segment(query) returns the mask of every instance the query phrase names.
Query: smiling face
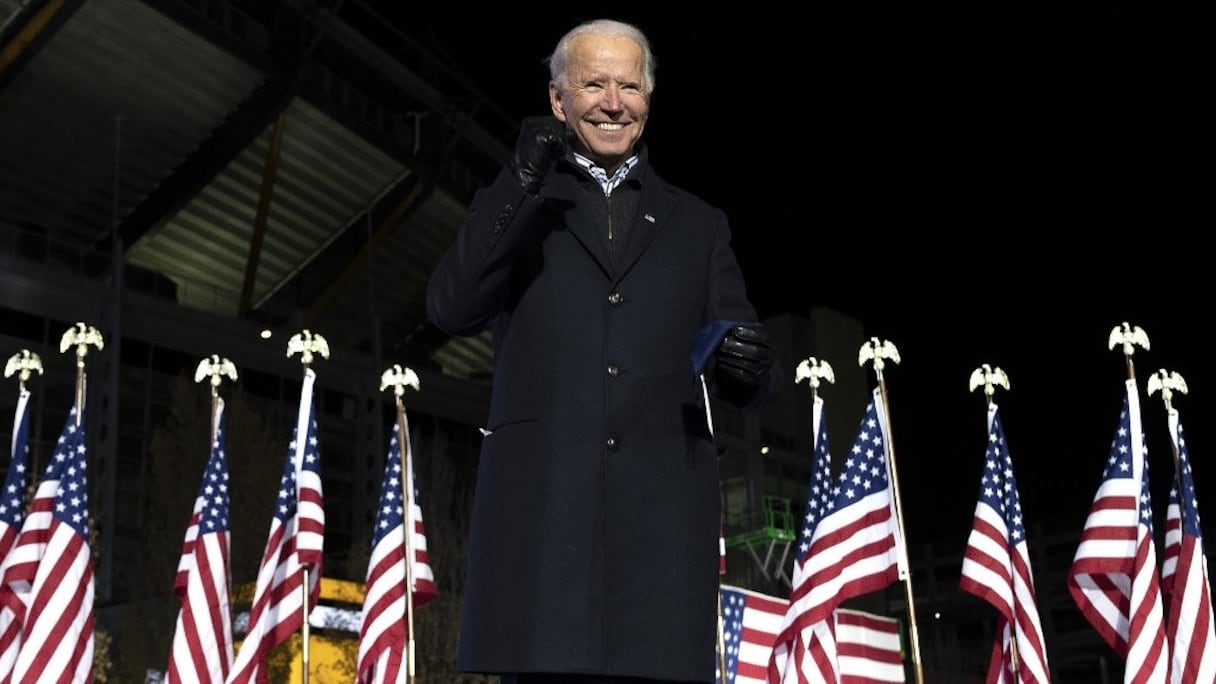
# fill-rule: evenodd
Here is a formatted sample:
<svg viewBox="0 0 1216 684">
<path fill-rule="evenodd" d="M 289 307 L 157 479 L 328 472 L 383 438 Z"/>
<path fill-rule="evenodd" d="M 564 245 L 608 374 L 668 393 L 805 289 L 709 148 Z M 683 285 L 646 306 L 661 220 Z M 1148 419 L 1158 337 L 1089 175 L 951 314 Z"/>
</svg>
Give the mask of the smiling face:
<svg viewBox="0 0 1216 684">
<path fill-rule="evenodd" d="M 643 50 L 637 43 L 626 36 L 585 34 L 575 37 L 571 43 L 565 83 L 550 82 L 550 100 L 552 111 L 573 132 L 575 150 L 603 167 L 610 174 L 634 153 L 634 148 L 642 133 L 649 113 L 650 95 L 645 86 Z"/>
</svg>

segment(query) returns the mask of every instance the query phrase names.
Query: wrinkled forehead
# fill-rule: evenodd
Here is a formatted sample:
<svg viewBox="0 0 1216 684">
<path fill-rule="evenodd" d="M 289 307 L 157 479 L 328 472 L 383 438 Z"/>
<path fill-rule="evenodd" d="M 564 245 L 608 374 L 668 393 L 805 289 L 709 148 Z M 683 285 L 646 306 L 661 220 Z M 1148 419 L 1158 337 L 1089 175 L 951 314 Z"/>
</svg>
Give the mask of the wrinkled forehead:
<svg viewBox="0 0 1216 684">
<path fill-rule="evenodd" d="M 587 34 L 575 38 L 571 43 L 571 62 L 568 66 L 568 76 L 572 82 L 580 82 L 589 79 L 639 83 L 644 82 L 644 58 L 642 48 L 629 37 Z"/>
</svg>

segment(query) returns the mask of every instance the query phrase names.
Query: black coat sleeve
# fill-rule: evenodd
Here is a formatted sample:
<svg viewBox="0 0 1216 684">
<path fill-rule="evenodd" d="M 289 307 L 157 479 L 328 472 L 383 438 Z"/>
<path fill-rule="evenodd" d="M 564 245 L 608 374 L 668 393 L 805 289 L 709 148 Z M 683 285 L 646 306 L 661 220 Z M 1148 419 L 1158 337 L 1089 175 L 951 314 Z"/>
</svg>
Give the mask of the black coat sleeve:
<svg viewBox="0 0 1216 684">
<path fill-rule="evenodd" d="M 429 278 L 426 297 L 428 319 L 443 332 L 455 335 L 474 335 L 488 328 L 506 296 L 513 264 L 520 252 L 539 240 L 545 223 L 543 202 L 522 192 L 514 178 L 504 169 L 492 184 L 479 190 L 470 204 L 469 211 L 453 243 L 440 259 Z"/>
</svg>

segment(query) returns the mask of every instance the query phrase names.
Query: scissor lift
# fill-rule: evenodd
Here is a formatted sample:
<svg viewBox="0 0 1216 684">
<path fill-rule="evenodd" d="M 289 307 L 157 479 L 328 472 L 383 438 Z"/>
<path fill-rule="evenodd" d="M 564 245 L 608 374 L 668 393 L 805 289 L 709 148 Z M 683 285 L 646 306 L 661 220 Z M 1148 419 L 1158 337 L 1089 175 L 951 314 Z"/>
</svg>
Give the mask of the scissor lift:
<svg viewBox="0 0 1216 684">
<path fill-rule="evenodd" d="M 728 526 L 728 530 L 741 530 L 725 539 L 726 548 L 746 548 L 766 580 L 778 580 L 790 587 L 791 581 L 787 567 L 790 546 L 796 538 L 791 503 L 788 498 L 767 495 L 762 498 L 762 510 L 748 515 L 749 520 Z"/>
</svg>

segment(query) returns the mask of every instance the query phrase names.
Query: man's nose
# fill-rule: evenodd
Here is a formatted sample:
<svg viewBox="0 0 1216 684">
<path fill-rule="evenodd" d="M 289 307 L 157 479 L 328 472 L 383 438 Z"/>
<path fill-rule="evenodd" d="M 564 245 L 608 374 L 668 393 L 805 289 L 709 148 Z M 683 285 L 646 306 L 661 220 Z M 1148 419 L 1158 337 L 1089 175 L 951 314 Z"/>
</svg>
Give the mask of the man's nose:
<svg viewBox="0 0 1216 684">
<path fill-rule="evenodd" d="M 602 108 L 608 111 L 619 111 L 623 109 L 621 93 L 619 87 L 611 85 L 604 89 L 604 96 L 601 104 Z"/>
</svg>

